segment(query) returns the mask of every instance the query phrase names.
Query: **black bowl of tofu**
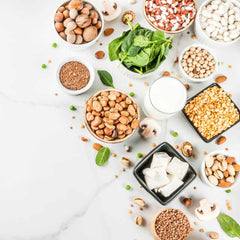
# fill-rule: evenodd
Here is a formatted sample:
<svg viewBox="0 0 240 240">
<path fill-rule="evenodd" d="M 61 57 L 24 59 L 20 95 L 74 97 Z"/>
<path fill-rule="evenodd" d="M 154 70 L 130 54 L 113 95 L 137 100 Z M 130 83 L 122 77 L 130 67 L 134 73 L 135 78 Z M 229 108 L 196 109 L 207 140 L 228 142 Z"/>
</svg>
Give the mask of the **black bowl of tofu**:
<svg viewBox="0 0 240 240">
<path fill-rule="evenodd" d="M 175 148 L 168 143 L 164 142 L 156 147 L 139 162 L 135 167 L 133 171 L 134 175 L 138 181 L 146 191 L 150 193 L 160 204 L 165 205 L 172 201 L 172 200 L 196 178 L 196 172 L 190 164 L 177 152 Z"/>
</svg>

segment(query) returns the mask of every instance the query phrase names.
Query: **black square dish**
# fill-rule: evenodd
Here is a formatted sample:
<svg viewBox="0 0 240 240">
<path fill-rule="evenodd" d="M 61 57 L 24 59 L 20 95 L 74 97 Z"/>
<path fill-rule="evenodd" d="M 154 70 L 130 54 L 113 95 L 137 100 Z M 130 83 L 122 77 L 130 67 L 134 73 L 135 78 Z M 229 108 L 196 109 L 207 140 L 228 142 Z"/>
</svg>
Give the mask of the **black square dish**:
<svg viewBox="0 0 240 240">
<path fill-rule="evenodd" d="M 142 159 L 135 167 L 133 171 L 133 173 L 136 178 L 146 191 L 150 193 L 157 201 L 163 205 L 167 204 L 171 201 L 185 188 L 196 178 L 196 173 L 194 169 L 191 166 L 169 143 L 165 142 L 163 142 L 152 150 L 151 152 L 147 154 L 147 156 Z M 150 165 L 152 161 L 153 154 L 159 152 L 166 152 L 171 158 L 176 157 L 180 160 L 189 164 L 189 167 L 185 177 L 181 180 L 185 183 L 176 190 L 168 197 L 164 197 L 161 193 L 157 192 L 157 193 L 153 190 L 149 189 L 145 182 L 144 176 L 142 172 L 144 169 L 150 167 Z"/>
<path fill-rule="evenodd" d="M 191 120 L 190 120 L 185 111 L 185 107 L 184 108 L 182 111 L 184 115 L 188 121 L 195 130 L 197 133 L 202 139 L 204 141 L 207 143 L 211 142 L 212 141 L 221 135 L 226 131 L 231 128 L 235 125 L 240 122 L 240 119 L 237 121 L 232 125 L 225 130 L 220 133 L 209 139 L 207 139 L 201 134 L 197 128 L 197 126 L 196 128 Z M 194 99 L 196 97 L 207 89 L 215 86 L 219 88 L 221 88 L 221 86 L 219 84 L 215 83 L 212 84 L 202 90 L 194 96 L 189 99 L 188 100 L 185 106 Z M 229 98 L 234 105 L 234 106 L 237 110 L 239 113 L 240 116 L 240 111 L 236 104 L 234 103 L 230 97 Z"/>
</svg>

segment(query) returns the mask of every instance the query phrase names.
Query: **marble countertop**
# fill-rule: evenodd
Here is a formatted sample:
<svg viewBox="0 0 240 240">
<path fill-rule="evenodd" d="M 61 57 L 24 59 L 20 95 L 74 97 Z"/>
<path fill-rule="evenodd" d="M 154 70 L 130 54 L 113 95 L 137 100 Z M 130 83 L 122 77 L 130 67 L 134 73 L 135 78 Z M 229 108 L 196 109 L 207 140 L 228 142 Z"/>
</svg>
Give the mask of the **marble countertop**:
<svg viewBox="0 0 240 240">
<path fill-rule="evenodd" d="M 151 79 L 136 80 L 127 78 L 119 73 L 117 63 L 109 61 L 107 56 L 102 60 L 95 59 L 95 51 L 102 49 L 107 53 L 107 44 L 127 28 L 119 19 L 110 24 L 105 25 L 115 27 L 115 32 L 110 37 L 100 37 L 101 47 L 98 43 L 85 51 L 74 51 L 59 42 L 53 27 L 53 13 L 63 1 L 29 0 L 17 1 L 1 1 L 1 28 L 2 34 L 0 48 L 1 57 L 0 104 L 1 123 L 0 128 L 0 240 L 90 240 L 94 239 L 105 240 L 147 240 L 153 239 L 150 232 L 150 221 L 154 214 L 164 208 L 141 187 L 133 176 L 131 168 L 121 173 L 120 157 L 125 156 L 131 159 L 135 165 L 138 161 L 137 152 L 147 153 L 151 149 L 153 141 L 157 144 L 163 141 L 179 145 L 188 139 L 195 147 L 199 159 L 190 159 L 189 163 L 198 171 L 205 152 L 229 148 L 229 152 L 237 152 L 236 155 L 239 159 L 239 144 L 240 124 L 223 134 L 228 138 L 225 144 L 218 146 L 213 142 L 208 144 L 203 142 L 180 113 L 168 120 L 160 137 L 145 141 L 137 134 L 126 143 L 132 147 L 132 153 L 124 152 L 123 144 L 110 145 L 111 152 L 117 154 L 115 158 L 111 157 L 108 163 L 103 168 L 95 165 L 96 151 L 92 149 L 93 140 L 87 130 L 79 128 L 83 121 L 84 100 L 104 87 L 97 77 L 92 88 L 85 94 L 75 97 L 64 94 L 56 83 L 56 69 L 62 60 L 71 56 L 80 56 L 91 61 L 97 69 L 105 69 L 112 74 L 116 88 L 135 93 L 135 99 L 140 105 L 147 87 L 143 84 L 147 81 L 149 85 L 164 71 L 174 72 L 175 77 L 179 74 L 177 66 L 173 61 L 187 45 L 197 43 L 197 39 L 191 39 L 192 31 L 189 35 L 185 32 L 174 37 L 174 46 L 165 62 L 159 68 Z M 230 194 L 207 187 L 197 178 L 173 201 L 167 207 L 181 208 L 188 216 L 195 231 L 190 234 L 189 240 L 208 240 L 207 232 L 219 231 L 222 240 L 230 240 L 221 230 L 216 220 L 207 223 L 198 221 L 193 214 L 194 205 L 188 209 L 180 203 L 179 196 L 193 197 L 195 203 L 204 197 L 220 205 L 222 212 L 230 215 L 240 222 L 240 212 L 239 203 L 240 193 L 238 187 Z M 239 60 L 240 48 L 239 43 L 228 47 L 213 49 L 220 61 L 225 63 L 218 68 L 218 74 L 225 74 L 229 79 L 221 86 L 233 95 L 233 100 L 240 106 Z M 144 26 L 149 27 L 142 14 L 140 0 L 134 5 L 130 5 L 127 0 L 121 1 L 124 10 L 133 9 L 136 13 L 136 20 Z M 190 84 L 189 97 L 214 81 L 213 79 L 201 84 Z M 130 207 L 135 197 L 142 197 L 148 206 L 141 212 L 138 207 Z M 146 221 L 145 225 L 140 227 L 135 224 L 135 216 L 140 213 Z M 45 70 L 41 68 L 42 63 L 46 63 L 49 58 L 52 62 Z M 179 132 L 179 137 L 173 138 L 169 132 L 173 130 Z M 226 200 L 231 200 L 232 210 L 227 210 Z M 78 110 L 74 112 L 69 110 L 69 105 L 75 105 Z M 80 140 L 83 135 L 91 140 L 85 143 Z M 124 190 L 127 183 L 133 188 L 129 191 Z M 59 45 L 56 49 L 51 46 L 54 41 Z M 100 1 L 92 0 L 95 4 L 100 5 Z M 199 232 L 200 227 L 204 229 L 204 233 Z M 182 82 L 187 83 L 186 79 L 181 78 Z M 196 220 L 200 225 L 193 225 Z M 131 209 L 133 214 L 127 213 Z M 133 86 L 129 87 L 130 82 Z"/>
</svg>

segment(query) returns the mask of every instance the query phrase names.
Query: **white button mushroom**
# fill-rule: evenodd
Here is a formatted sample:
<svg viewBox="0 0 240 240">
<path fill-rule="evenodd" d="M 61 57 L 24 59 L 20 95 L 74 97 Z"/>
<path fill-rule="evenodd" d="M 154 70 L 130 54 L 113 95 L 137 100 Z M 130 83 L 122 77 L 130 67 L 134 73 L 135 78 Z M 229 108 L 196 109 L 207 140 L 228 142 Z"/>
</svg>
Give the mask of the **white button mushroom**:
<svg viewBox="0 0 240 240">
<path fill-rule="evenodd" d="M 103 17 L 105 21 L 112 21 L 118 17 L 120 16 L 121 12 L 121 5 L 120 7 L 119 3 L 110 1 L 103 1 L 102 4 L 102 11 Z"/>
<path fill-rule="evenodd" d="M 153 119 L 149 118 L 145 118 L 140 122 L 140 126 L 141 134 L 144 138 L 150 138 L 150 137 L 159 135 L 161 131 L 161 128 L 157 121 Z"/>
</svg>

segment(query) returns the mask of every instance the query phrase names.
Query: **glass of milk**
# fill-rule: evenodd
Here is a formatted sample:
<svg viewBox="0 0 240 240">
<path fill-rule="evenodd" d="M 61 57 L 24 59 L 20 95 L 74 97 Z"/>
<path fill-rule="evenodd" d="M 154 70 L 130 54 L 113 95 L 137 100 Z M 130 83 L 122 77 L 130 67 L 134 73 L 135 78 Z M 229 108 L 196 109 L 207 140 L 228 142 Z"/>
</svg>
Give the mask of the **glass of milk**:
<svg viewBox="0 0 240 240">
<path fill-rule="evenodd" d="M 183 109 L 186 103 L 187 99 L 187 92 L 185 87 L 177 78 L 166 76 L 168 77 L 162 77 L 154 81 L 152 85 L 148 90 L 144 98 L 143 106 L 143 110 L 146 115 L 151 118 L 158 120 L 163 120 L 169 118 Z"/>
</svg>

